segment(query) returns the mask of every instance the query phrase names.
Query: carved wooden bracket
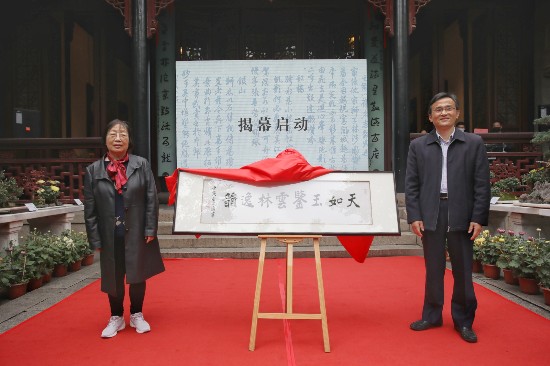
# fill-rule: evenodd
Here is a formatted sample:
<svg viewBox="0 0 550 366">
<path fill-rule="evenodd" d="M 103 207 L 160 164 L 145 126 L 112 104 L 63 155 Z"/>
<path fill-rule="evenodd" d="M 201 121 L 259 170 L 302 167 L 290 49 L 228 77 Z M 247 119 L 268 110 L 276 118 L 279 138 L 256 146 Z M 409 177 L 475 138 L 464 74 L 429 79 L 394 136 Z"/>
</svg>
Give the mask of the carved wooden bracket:
<svg viewBox="0 0 550 366">
<path fill-rule="evenodd" d="M 384 26 L 385 29 L 392 38 L 394 34 L 394 0 L 366 0 L 380 10 L 385 17 Z M 409 35 L 416 27 L 416 16 L 415 16 L 422 7 L 428 4 L 432 0 L 408 0 L 409 10 Z"/>
<path fill-rule="evenodd" d="M 173 0 L 146 0 L 147 16 L 147 38 L 151 38 L 157 31 L 158 23 L 156 19 L 161 10 L 165 8 L 175 1 Z M 127 33 L 132 37 L 132 0 L 104 0 L 118 10 L 124 18 L 124 26 Z"/>
</svg>

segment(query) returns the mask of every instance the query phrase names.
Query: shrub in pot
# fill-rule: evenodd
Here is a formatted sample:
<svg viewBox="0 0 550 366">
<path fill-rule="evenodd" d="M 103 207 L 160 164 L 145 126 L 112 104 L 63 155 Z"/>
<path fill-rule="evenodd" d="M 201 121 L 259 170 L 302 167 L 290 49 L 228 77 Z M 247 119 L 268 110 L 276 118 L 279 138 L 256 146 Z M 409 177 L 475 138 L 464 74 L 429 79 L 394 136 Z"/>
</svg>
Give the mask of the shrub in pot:
<svg viewBox="0 0 550 366">
<path fill-rule="evenodd" d="M 29 234 L 21 245 L 25 247 L 27 251 L 29 261 L 32 261 L 35 268 L 35 273 L 36 277 L 40 277 L 51 272 L 54 266 L 54 251 L 51 245 L 50 235 L 40 233 L 35 229 L 29 233 Z"/>
<path fill-rule="evenodd" d="M 550 244 L 547 240 L 542 251 L 541 259 L 541 263 L 537 270 L 537 275 L 540 282 L 539 283 L 544 295 L 545 303 L 550 306 Z"/>
<path fill-rule="evenodd" d="M 27 266 L 27 254 L 23 247 L 13 247 L 11 240 L 7 249 L 6 248 L 7 255 L 0 258 L 0 285 L 8 289 L 8 297 L 13 299 L 26 293 L 27 284 L 29 280 L 29 274 Z"/>
<path fill-rule="evenodd" d="M 519 247 L 525 245 L 525 232 L 520 232 L 518 236 L 512 231 L 508 231 L 508 234 L 501 246 L 501 252 L 496 263 L 497 266 L 503 270 L 505 283 L 517 285 L 518 281 L 516 274 L 519 268 L 518 253 Z"/>
<path fill-rule="evenodd" d="M 473 248 L 473 258 L 474 262 L 473 267 L 473 272 L 482 272 L 481 263 L 482 248 L 485 244 L 490 238 L 490 234 L 488 230 L 484 230 L 474 241 Z"/>
<path fill-rule="evenodd" d="M 545 241 L 546 240 L 540 238 L 536 239 L 531 237 L 520 246 L 519 245 L 515 258 L 518 262 L 518 268 L 516 272 L 517 277 L 519 277 L 520 289 L 524 292 L 531 294 L 538 293 L 538 288 L 533 288 L 533 283 L 537 284 L 539 280 L 537 270 L 543 263 L 543 259 L 542 257 Z M 525 287 L 530 286 L 529 290 Z"/>
<path fill-rule="evenodd" d="M 0 172 L 0 208 L 4 207 L 8 207 L 11 203 L 15 202 L 23 193 L 23 188 L 19 187 L 16 180 L 11 177 L 6 177 L 2 169 Z"/>
</svg>

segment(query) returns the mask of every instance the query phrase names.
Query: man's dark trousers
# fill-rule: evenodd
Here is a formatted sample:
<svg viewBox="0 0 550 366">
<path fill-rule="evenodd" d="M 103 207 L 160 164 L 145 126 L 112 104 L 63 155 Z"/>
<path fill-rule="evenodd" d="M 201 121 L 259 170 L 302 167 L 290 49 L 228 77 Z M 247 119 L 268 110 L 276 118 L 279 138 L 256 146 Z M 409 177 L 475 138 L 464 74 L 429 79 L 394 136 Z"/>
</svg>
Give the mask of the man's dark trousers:
<svg viewBox="0 0 550 366">
<path fill-rule="evenodd" d="M 446 266 L 445 251 L 445 241 L 450 256 L 454 281 L 453 293 L 451 305 L 451 313 L 455 326 L 471 328 L 474 320 L 477 303 L 474 291 L 472 277 L 473 243 L 470 239 L 471 235 L 466 231 L 448 231 L 448 202 L 445 198 L 440 201 L 436 231 L 424 231 L 422 238 L 426 271 L 426 285 L 422 319 L 437 325 L 442 323 L 442 312 L 444 300 L 444 274 Z"/>
</svg>

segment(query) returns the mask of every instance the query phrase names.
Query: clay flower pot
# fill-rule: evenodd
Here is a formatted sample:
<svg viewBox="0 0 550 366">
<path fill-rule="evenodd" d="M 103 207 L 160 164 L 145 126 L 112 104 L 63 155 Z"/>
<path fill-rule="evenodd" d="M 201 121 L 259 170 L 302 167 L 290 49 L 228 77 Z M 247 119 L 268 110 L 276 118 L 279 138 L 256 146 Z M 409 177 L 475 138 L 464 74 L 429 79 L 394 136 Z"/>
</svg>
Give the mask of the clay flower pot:
<svg viewBox="0 0 550 366">
<path fill-rule="evenodd" d="M 481 261 L 477 260 L 475 260 L 474 259 L 473 264 L 472 272 L 476 273 L 480 273 L 484 271 L 483 270 L 482 266 Z"/>
<path fill-rule="evenodd" d="M 77 271 L 81 269 L 82 260 L 78 260 L 74 262 L 69 264 L 68 269 L 72 272 Z"/>
<path fill-rule="evenodd" d="M 483 272 L 485 277 L 497 280 L 498 279 L 500 278 L 500 269 L 498 266 L 490 264 L 483 264 Z"/>
<path fill-rule="evenodd" d="M 93 253 L 88 255 L 82 259 L 82 264 L 83 266 L 87 266 L 93 264 L 94 259 L 94 255 Z"/>
<path fill-rule="evenodd" d="M 64 264 L 57 264 L 54 266 L 53 275 L 55 277 L 61 277 L 66 275 L 67 273 L 67 266 Z"/>
<path fill-rule="evenodd" d="M 43 284 L 50 282 L 52 277 L 52 273 L 51 271 L 46 273 L 45 273 L 42 278 L 43 282 Z"/>
<path fill-rule="evenodd" d="M 27 291 L 32 291 L 41 287 L 42 287 L 43 283 L 43 277 L 39 277 L 39 278 L 30 279 L 27 286 Z"/>
<path fill-rule="evenodd" d="M 519 286 L 521 291 L 527 294 L 534 295 L 539 293 L 539 287 L 537 281 L 534 279 L 519 277 Z"/>
<path fill-rule="evenodd" d="M 514 275 L 512 270 L 508 269 L 503 269 L 503 275 L 505 283 L 512 285 L 518 285 L 519 283 L 519 282 L 518 278 Z"/>
<path fill-rule="evenodd" d="M 550 305 L 550 289 L 548 288 L 541 287 L 542 293 L 543 291 L 544 301 L 546 305 Z"/>
<path fill-rule="evenodd" d="M 7 291 L 8 298 L 11 299 L 15 299 L 23 295 L 27 292 L 27 282 L 23 282 L 25 283 L 14 284 L 9 287 Z"/>
</svg>

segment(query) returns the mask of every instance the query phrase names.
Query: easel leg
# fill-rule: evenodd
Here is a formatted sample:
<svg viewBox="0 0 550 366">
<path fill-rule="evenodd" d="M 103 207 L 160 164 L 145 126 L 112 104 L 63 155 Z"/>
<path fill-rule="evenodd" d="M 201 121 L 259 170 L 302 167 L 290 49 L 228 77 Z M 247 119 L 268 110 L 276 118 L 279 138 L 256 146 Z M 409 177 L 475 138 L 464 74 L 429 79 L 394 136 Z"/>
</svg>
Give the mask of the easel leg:
<svg viewBox="0 0 550 366">
<path fill-rule="evenodd" d="M 261 247 L 260 252 L 258 269 L 256 286 L 255 293 L 253 314 L 252 321 L 251 332 L 249 346 L 249 351 L 254 351 L 255 347 L 255 343 L 257 327 L 259 307 L 261 290 L 264 263 L 265 259 L 266 244 L 267 240 L 266 238 L 261 238 Z"/>
<path fill-rule="evenodd" d="M 293 299 L 293 244 L 287 242 L 287 247 L 286 282 L 286 308 L 285 312 L 290 315 L 293 311 L 293 305 L 292 307 Z"/>
<path fill-rule="evenodd" d="M 320 254 L 319 241 L 318 237 L 313 239 L 314 247 L 316 268 L 318 287 L 319 299 L 321 316 L 323 336 L 324 348 L 324 352 L 330 352 L 330 348 L 328 328 L 324 292 L 324 288 L 322 274 Z"/>
</svg>

